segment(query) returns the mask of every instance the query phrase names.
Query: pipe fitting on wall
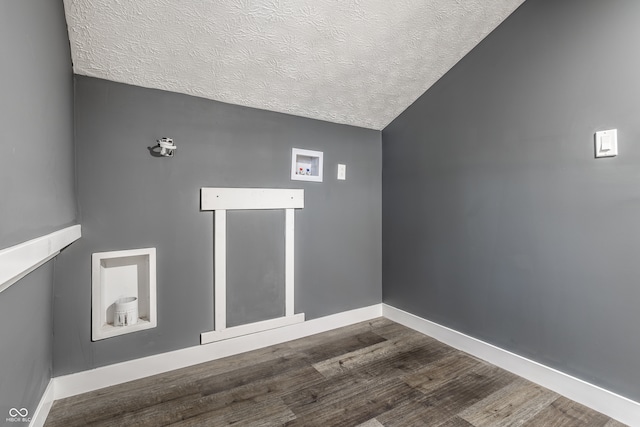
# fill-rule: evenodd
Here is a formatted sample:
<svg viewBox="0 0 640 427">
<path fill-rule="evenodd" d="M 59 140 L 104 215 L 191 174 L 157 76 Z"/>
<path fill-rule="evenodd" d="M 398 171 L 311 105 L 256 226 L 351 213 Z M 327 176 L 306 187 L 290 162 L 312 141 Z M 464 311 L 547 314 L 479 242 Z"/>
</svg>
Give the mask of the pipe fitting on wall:
<svg viewBox="0 0 640 427">
<path fill-rule="evenodd" d="M 158 144 L 152 148 L 153 151 L 165 157 L 172 157 L 177 147 L 174 143 L 172 138 L 167 138 L 165 137 L 158 140 L 157 141 Z"/>
</svg>

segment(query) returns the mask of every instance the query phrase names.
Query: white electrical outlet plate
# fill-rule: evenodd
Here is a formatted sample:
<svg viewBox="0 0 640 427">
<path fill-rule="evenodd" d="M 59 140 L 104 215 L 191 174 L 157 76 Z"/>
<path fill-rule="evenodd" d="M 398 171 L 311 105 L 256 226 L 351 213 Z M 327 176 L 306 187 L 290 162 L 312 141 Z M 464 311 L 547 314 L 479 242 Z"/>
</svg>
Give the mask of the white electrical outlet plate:
<svg viewBox="0 0 640 427">
<path fill-rule="evenodd" d="M 346 180 L 346 165 L 344 164 L 338 164 L 338 168 L 337 177 L 338 180 Z"/>
<path fill-rule="evenodd" d="M 609 130 L 601 131 L 595 133 L 595 158 L 606 157 L 612 157 L 617 156 L 618 152 L 617 135 L 617 129 L 613 129 Z"/>
</svg>

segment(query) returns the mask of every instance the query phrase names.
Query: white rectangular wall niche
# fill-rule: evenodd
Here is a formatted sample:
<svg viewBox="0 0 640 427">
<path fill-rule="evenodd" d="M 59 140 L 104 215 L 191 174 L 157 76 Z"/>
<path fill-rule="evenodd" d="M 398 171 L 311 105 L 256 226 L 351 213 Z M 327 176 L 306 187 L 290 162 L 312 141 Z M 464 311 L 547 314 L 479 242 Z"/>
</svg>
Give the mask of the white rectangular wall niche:
<svg viewBox="0 0 640 427">
<path fill-rule="evenodd" d="M 96 253 L 92 254 L 92 342 L 124 334 L 156 327 L 157 323 L 156 306 L 156 248 L 151 248 Z M 134 324 L 123 326 L 114 326 L 115 303 L 119 298 L 136 297 L 138 302 L 138 318 Z"/>
<path fill-rule="evenodd" d="M 201 188 L 201 210 L 206 211 L 210 210 L 215 211 L 214 216 L 215 231 L 214 244 L 214 327 L 213 331 L 201 333 L 201 343 L 204 344 L 303 322 L 305 318 L 304 313 L 295 314 L 294 307 L 294 217 L 295 209 L 304 209 L 304 189 L 223 188 Z M 227 210 L 265 210 L 284 209 L 285 215 L 285 315 L 281 317 L 227 328 L 226 299 L 226 258 L 227 235 L 226 216 Z"/>
<path fill-rule="evenodd" d="M 323 182 L 323 152 L 302 149 L 296 148 L 292 148 L 291 180 L 318 182 Z"/>
</svg>

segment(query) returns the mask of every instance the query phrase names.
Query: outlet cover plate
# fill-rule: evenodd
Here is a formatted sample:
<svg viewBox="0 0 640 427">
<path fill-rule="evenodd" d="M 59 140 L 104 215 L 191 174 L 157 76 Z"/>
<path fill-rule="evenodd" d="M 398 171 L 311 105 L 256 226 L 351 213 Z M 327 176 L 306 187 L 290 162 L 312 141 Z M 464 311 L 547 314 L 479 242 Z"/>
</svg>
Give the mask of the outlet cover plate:
<svg viewBox="0 0 640 427">
<path fill-rule="evenodd" d="M 613 129 L 609 130 L 599 131 L 595 133 L 595 158 L 608 157 L 612 157 L 617 156 L 618 152 L 617 135 L 617 129 Z"/>
</svg>

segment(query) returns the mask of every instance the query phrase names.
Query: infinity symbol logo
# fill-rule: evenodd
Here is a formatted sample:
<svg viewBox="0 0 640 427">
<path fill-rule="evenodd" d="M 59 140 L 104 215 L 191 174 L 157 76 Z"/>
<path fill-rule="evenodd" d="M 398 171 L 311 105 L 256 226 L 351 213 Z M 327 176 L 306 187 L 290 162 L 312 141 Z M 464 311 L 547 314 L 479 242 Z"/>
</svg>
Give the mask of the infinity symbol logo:
<svg viewBox="0 0 640 427">
<path fill-rule="evenodd" d="M 12 417 L 18 417 L 18 416 L 22 417 L 26 417 L 28 414 L 28 410 L 25 408 L 18 409 L 14 408 L 11 408 L 9 411 L 9 416 Z"/>
</svg>

